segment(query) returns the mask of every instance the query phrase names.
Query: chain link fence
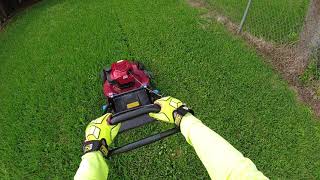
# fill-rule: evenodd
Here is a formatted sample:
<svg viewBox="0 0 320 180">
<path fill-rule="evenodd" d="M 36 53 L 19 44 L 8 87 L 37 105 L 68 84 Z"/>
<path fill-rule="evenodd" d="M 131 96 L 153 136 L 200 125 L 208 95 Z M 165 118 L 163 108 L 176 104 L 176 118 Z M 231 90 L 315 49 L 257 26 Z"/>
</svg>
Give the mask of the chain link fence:
<svg viewBox="0 0 320 180">
<path fill-rule="evenodd" d="M 256 37 L 260 37 L 268 41 L 269 41 L 281 44 L 291 44 L 297 42 L 299 38 L 299 35 L 303 27 L 304 22 L 310 2 L 310 0 L 252 0 L 252 2 L 247 15 L 246 20 L 243 27 L 243 31 L 249 32 Z M 240 25 L 240 23 L 248 3 L 248 0 L 206 0 L 208 4 L 219 13 L 224 16 L 228 17 L 234 24 Z"/>
</svg>

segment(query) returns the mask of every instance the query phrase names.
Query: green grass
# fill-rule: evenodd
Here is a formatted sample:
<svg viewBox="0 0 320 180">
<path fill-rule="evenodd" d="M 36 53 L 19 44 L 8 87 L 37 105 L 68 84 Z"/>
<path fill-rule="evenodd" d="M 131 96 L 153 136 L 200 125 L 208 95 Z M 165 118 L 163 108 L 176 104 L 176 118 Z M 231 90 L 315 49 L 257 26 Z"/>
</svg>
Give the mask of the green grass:
<svg viewBox="0 0 320 180">
<path fill-rule="evenodd" d="M 290 90 L 285 82 L 250 48 L 241 40 L 228 33 L 221 25 L 211 24 L 208 30 L 202 29 L 199 24 L 199 12 L 189 7 L 184 0 L 174 1 L 167 0 L 159 1 L 125 0 L 97 1 L 59 1 L 42 2 L 22 13 L 11 22 L 0 34 L 0 148 L 1 152 L 0 165 L 0 174 L 2 179 L 68 179 L 72 178 L 80 162 L 81 153 L 80 149 L 87 123 L 101 114 L 100 107 L 104 102 L 99 74 L 102 67 L 120 59 L 134 59 L 142 61 L 154 74 L 157 87 L 167 94 L 181 99 L 189 104 L 204 123 L 224 137 L 246 156 L 253 160 L 259 169 L 272 179 L 320 179 L 320 141 L 319 122 L 312 115 L 309 108 L 303 106 L 296 100 L 294 92 Z M 209 179 L 206 171 L 194 152 L 181 135 L 176 135 L 165 140 L 128 153 L 113 157 L 110 161 L 110 179 Z M 115 144 L 121 144 L 125 140 L 138 139 L 150 132 L 159 131 L 167 126 L 158 123 L 130 133 L 130 137 L 121 135 Z"/>
<path fill-rule="evenodd" d="M 315 81 L 319 81 L 320 79 L 320 74 L 318 66 L 318 61 L 316 59 L 312 58 L 311 57 L 310 61 L 309 65 L 308 65 L 303 74 L 299 77 L 300 81 L 303 85 L 310 85 L 311 82 L 311 84 Z"/>
<path fill-rule="evenodd" d="M 244 30 L 248 31 L 256 36 L 262 37 L 270 41 L 273 41 L 277 43 L 292 43 L 298 40 L 301 29 L 303 25 L 304 19 L 306 15 L 308 6 L 310 2 L 309 0 L 272 0 L 274 1 L 266 0 L 260 0 L 258 1 L 253 1 L 249 11 L 245 25 Z M 244 11 L 247 5 L 248 0 L 206 0 L 211 6 L 219 12 L 228 17 L 234 22 L 240 24 Z"/>
</svg>

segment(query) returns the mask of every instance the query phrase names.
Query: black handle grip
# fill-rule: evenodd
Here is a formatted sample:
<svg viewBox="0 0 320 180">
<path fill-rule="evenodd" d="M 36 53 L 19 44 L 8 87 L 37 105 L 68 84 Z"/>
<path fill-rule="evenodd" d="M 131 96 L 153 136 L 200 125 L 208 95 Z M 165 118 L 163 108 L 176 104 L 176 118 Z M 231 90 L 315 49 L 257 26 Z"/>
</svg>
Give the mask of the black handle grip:
<svg viewBox="0 0 320 180">
<path fill-rule="evenodd" d="M 144 114 L 152 113 L 156 113 L 160 111 L 161 107 L 159 105 L 155 104 L 151 104 L 149 105 L 143 106 L 137 109 L 116 115 L 109 120 L 109 124 L 114 125 L 122 122 L 127 121 L 133 118 L 140 116 Z"/>
<path fill-rule="evenodd" d="M 162 132 L 158 134 L 153 135 L 140 140 L 134 142 L 114 149 L 109 150 L 108 156 L 111 156 L 122 153 L 138 148 L 155 142 L 172 135 L 177 133 L 180 132 L 180 128 L 179 127 L 175 127 L 175 128 L 170 129 L 166 131 Z"/>
</svg>

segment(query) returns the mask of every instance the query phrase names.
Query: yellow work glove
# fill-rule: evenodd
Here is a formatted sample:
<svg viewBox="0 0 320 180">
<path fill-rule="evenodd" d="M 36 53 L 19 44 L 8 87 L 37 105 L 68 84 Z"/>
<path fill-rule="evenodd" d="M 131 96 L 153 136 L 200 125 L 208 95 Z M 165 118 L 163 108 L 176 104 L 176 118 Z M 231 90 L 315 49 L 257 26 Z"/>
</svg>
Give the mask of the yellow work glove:
<svg viewBox="0 0 320 180">
<path fill-rule="evenodd" d="M 182 118 L 185 114 L 189 112 L 193 115 L 193 111 L 190 109 L 186 107 L 186 105 L 179 100 L 175 98 L 168 96 L 169 97 L 164 97 L 155 101 L 154 103 L 159 105 L 161 108 L 160 112 L 158 113 L 149 113 L 149 116 L 154 118 L 157 120 L 166 122 L 170 123 L 174 123 L 178 126 L 179 126 Z"/>
<path fill-rule="evenodd" d="M 86 153 L 100 150 L 104 156 L 107 156 L 108 152 L 108 147 L 113 141 L 116 136 L 117 135 L 121 125 L 120 123 L 116 125 L 110 125 L 109 126 L 108 121 L 112 114 L 108 113 L 90 122 L 86 129 L 85 134 L 85 138 L 86 138 L 83 144 L 83 152 Z"/>
</svg>

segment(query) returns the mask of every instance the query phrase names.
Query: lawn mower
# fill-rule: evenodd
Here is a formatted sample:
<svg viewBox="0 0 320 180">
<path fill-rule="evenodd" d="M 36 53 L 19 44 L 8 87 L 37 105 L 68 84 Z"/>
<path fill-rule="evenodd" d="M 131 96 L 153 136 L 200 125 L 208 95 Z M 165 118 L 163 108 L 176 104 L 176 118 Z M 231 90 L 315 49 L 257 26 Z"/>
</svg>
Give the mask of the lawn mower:
<svg viewBox="0 0 320 180">
<path fill-rule="evenodd" d="M 103 92 L 107 100 L 107 104 L 103 106 L 104 113 L 112 113 L 112 116 L 109 120 L 109 124 L 114 125 L 121 123 L 120 133 L 139 127 L 154 121 L 155 120 L 148 115 L 150 113 L 155 113 L 160 111 L 160 106 L 155 104 L 154 101 L 162 97 L 161 96 L 158 90 L 154 89 L 151 84 L 151 73 L 147 71 L 141 63 L 133 61 L 121 60 L 112 64 L 111 67 L 103 69 L 102 73 L 103 87 Z M 125 152 L 153 143 L 176 133 L 180 132 L 179 127 L 174 127 L 174 128 L 164 131 L 125 145 L 121 147 L 117 147 L 110 150 L 108 155 L 110 156 Z"/>
</svg>

